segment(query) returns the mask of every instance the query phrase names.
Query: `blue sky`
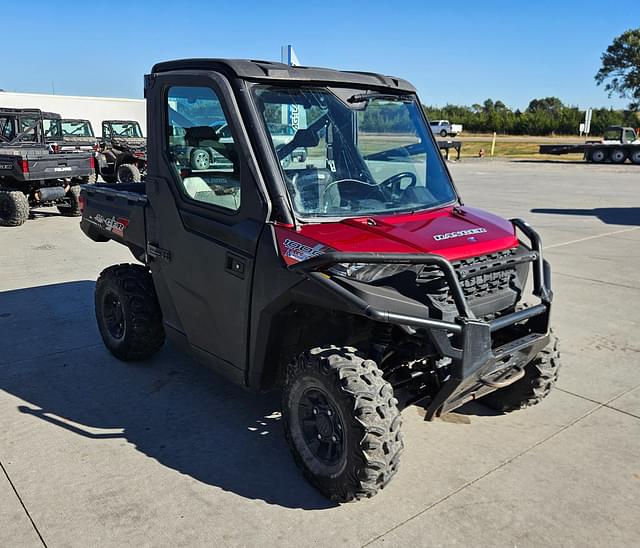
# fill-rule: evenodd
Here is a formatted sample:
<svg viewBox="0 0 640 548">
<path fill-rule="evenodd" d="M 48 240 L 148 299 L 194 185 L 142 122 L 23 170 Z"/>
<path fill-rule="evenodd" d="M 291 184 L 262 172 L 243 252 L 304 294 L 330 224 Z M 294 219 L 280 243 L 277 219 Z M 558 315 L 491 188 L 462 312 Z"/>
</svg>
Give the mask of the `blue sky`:
<svg viewBox="0 0 640 548">
<path fill-rule="evenodd" d="M 628 28 L 640 27 L 639 1 L 615 0 L 615 10 L 608 0 L 554 1 L 433 2 L 429 0 L 384 2 L 376 0 L 307 2 L 203 0 L 198 1 L 114 0 L 103 2 L 60 0 L 4 1 L 1 13 L 5 29 L 19 29 L 25 33 L 8 48 L 5 40 L 0 65 L 0 88 L 13 91 L 50 93 L 53 85 L 58 94 L 141 97 L 143 76 L 154 62 L 181 57 L 242 57 L 279 60 L 281 44 L 293 44 L 302 64 L 348 69 L 375 71 L 405 77 L 417 86 L 423 103 L 441 105 L 448 103 L 470 104 L 490 98 L 500 99 L 513 108 L 525 108 L 531 98 L 556 95 L 569 105 L 622 107 L 627 101 L 609 97 L 592 79 L 599 67 L 600 56 L 612 39 Z"/>
</svg>

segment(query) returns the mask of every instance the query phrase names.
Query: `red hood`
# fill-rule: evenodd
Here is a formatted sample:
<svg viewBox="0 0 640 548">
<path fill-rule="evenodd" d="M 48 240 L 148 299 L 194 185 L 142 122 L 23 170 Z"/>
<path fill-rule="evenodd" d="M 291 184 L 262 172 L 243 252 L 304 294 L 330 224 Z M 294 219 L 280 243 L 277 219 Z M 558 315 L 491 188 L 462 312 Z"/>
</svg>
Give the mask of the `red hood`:
<svg viewBox="0 0 640 548">
<path fill-rule="evenodd" d="M 410 253 L 434 253 L 451 260 L 486 254 L 514 247 L 518 244 L 513 225 L 508 221 L 492 214 L 473 208 L 463 207 L 455 212 L 453 206 L 436 211 L 391 216 L 351 219 L 339 222 L 304 225 L 300 232 L 278 228 L 278 238 L 281 250 L 285 250 L 283 241 L 287 240 L 289 248 L 299 243 L 316 251 L 325 246 L 337 251 L 349 252 Z"/>
</svg>

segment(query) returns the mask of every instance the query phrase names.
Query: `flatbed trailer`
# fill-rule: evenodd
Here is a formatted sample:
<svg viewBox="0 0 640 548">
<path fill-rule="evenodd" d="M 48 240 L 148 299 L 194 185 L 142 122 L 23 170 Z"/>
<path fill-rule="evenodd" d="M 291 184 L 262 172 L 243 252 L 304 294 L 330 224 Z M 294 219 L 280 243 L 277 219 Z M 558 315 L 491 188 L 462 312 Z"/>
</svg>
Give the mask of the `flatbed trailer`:
<svg viewBox="0 0 640 548">
<path fill-rule="evenodd" d="M 635 165 L 640 165 L 640 141 L 637 137 L 634 129 L 618 126 L 613 126 L 606 129 L 604 139 L 597 141 L 587 141 L 581 144 L 561 144 L 539 145 L 539 154 L 559 155 L 572 154 L 582 154 L 585 161 L 592 163 L 600 163 L 609 162 L 617 164 L 621 164 L 628 160 Z"/>
<path fill-rule="evenodd" d="M 451 149 L 455 150 L 457 154 L 456 156 L 456 160 L 459 160 L 462 146 L 462 142 L 453 140 L 438 140 L 437 143 L 439 148 L 441 152 L 444 151 L 446 160 L 450 160 L 450 151 Z"/>
</svg>

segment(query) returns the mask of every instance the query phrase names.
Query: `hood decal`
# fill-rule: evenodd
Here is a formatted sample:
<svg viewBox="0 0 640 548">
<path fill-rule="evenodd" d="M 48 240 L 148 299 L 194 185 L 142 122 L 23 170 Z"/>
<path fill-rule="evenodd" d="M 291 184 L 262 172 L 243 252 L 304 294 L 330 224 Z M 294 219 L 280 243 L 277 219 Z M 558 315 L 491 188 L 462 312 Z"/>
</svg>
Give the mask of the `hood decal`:
<svg viewBox="0 0 640 548">
<path fill-rule="evenodd" d="M 439 234 L 435 234 L 433 237 L 434 240 L 439 241 L 465 236 L 469 236 L 477 234 L 487 233 L 487 229 L 481 227 L 477 228 L 456 231 Z"/>
</svg>

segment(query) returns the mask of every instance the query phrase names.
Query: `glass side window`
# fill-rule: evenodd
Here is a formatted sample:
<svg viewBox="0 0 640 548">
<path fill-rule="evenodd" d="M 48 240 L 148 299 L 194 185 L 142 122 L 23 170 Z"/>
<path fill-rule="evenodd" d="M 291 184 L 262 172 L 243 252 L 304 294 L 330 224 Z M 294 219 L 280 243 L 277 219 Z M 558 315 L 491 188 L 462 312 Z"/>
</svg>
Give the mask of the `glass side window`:
<svg viewBox="0 0 640 548">
<path fill-rule="evenodd" d="M 626 130 L 625 131 L 625 140 L 628 142 L 632 142 L 636 139 L 636 135 L 634 131 L 629 129 L 628 129 Z"/>
<path fill-rule="evenodd" d="M 233 211 L 238 211 L 241 202 L 239 157 L 232 133 L 226 119 L 219 99 L 213 90 L 207 87 L 170 87 L 167 97 L 168 126 L 167 131 L 167 153 L 184 193 L 194 200 Z"/>
</svg>

